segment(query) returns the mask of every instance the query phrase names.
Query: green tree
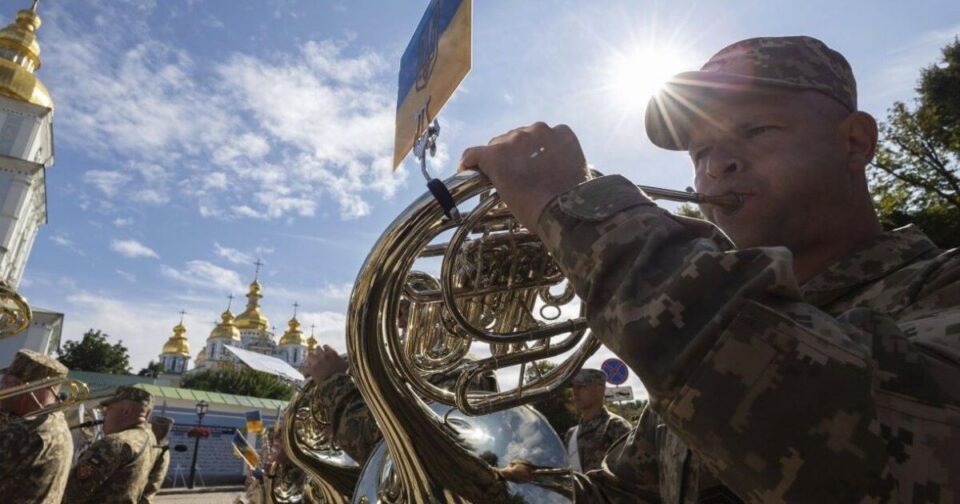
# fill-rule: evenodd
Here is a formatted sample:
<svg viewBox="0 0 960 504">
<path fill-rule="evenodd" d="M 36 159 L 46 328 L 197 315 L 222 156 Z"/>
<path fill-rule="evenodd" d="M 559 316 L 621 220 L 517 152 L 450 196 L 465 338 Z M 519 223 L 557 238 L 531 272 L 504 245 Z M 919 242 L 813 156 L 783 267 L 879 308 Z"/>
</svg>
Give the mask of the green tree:
<svg viewBox="0 0 960 504">
<path fill-rule="evenodd" d="M 869 174 L 873 188 L 874 202 L 884 227 L 892 228 L 912 223 L 916 224 L 940 246 L 947 248 L 960 245 L 960 109 L 960 40 L 956 39 L 942 50 L 943 57 L 941 61 L 922 70 L 916 97 L 912 107 L 898 101 L 889 109 L 886 122 L 880 124 L 881 141 Z"/>
<path fill-rule="evenodd" d="M 284 400 L 290 399 L 293 393 L 293 388 L 275 377 L 267 374 L 255 371 L 245 366 L 231 366 L 221 369 L 210 369 L 194 372 L 184 376 L 180 386 L 184 388 L 264 398 Z"/>
<path fill-rule="evenodd" d="M 706 218 L 705 217 L 697 206 L 692 204 L 686 203 L 682 203 L 677 209 L 676 214 L 682 216 L 700 219 L 702 220 Z"/>
<path fill-rule="evenodd" d="M 545 416 L 547 420 L 562 439 L 567 430 L 578 423 L 578 419 L 573 403 L 572 392 L 569 387 L 565 387 L 553 395 L 544 399 L 531 403 L 534 408 Z M 541 373 L 545 374 L 557 366 L 549 361 L 539 361 L 532 365 L 528 365 L 525 374 L 526 380 L 537 379 Z"/>
<path fill-rule="evenodd" d="M 155 378 L 164 372 L 164 367 L 162 363 L 151 360 L 146 367 L 141 369 L 137 374 L 138 376 L 145 377 L 150 377 Z"/>
<path fill-rule="evenodd" d="M 635 400 L 633 401 L 618 403 L 608 403 L 606 406 L 610 411 L 623 417 L 635 425 L 642 411 L 647 405 L 647 400 Z"/>
<path fill-rule="evenodd" d="M 67 341 L 58 352 L 60 362 L 72 370 L 86 371 L 113 374 L 130 374 L 129 356 L 127 348 L 119 341 L 113 344 L 107 342 L 108 335 L 99 330 L 89 329 L 80 341 Z"/>
</svg>

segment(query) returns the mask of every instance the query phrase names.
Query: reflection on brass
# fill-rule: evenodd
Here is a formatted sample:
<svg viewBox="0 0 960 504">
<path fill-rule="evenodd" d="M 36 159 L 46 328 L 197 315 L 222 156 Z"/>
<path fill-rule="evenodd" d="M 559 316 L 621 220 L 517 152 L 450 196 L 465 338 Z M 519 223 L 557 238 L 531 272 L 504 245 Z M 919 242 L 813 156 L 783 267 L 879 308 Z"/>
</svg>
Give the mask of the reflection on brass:
<svg viewBox="0 0 960 504">
<path fill-rule="evenodd" d="M 347 455 L 333 446 L 325 434 L 326 422 L 321 418 L 317 418 L 317 408 L 311 404 L 315 398 L 315 386 L 312 381 L 308 381 L 289 403 L 284 413 L 282 430 L 281 434 L 284 452 L 289 460 L 306 475 L 307 486 L 304 488 L 302 477 L 299 481 L 291 479 L 280 482 L 274 482 L 275 487 L 281 486 L 283 495 L 293 494 L 295 490 L 291 485 L 299 485 L 300 493 L 306 493 L 307 502 L 321 502 L 331 504 L 348 503 L 360 473 L 360 467 Z"/>
<path fill-rule="evenodd" d="M 30 325 L 32 318 L 32 312 L 30 307 L 25 298 L 14 290 L 6 286 L 5 282 L 0 282 L 0 339 L 11 337 L 20 333 Z"/>
</svg>

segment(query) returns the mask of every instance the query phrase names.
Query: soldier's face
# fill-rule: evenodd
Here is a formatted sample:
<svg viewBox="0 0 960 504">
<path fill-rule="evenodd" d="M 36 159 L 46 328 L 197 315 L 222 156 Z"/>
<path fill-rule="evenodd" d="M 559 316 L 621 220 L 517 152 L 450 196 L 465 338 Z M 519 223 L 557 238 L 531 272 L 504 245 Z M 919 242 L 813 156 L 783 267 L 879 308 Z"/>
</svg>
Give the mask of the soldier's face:
<svg viewBox="0 0 960 504">
<path fill-rule="evenodd" d="M 604 397 L 604 385 L 575 385 L 573 388 L 573 403 L 578 413 L 582 413 L 602 404 Z"/>
<path fill-rule="evenodd" d="M 134 424 L 138 422 L 142 410 L 137 404 L 131 401 L 122 400 L 107 405 L 104 410 L 103 423 L 102 429 L 104 433 L 109 434 L 122 431 Z"/>
<path fill-rule="evenodd" d="M 0 401 L 0 411 L 16 413 L 19 413 L 20 405 L 25 394 L 14 396 Z M 22 384 L 22 382 L 19 378 L 5 373 L 0 381 L 0 389 L 4 389 L 13 387 Z"/>
<path fill-rule="evenodd" d="M 739 193 L 743 196 L 743 208 L 733 213 L 708 205 L 700 207 L 706 218 L 720 227 L 738 247 L 771 246 L 788 246 L 795 254 L 819 240 L 830 239 L 823 233 L 849 203 L 855 185 L 847 169 L 846 146 L 839 126 L 846 112 L 829 98 L 813 92 L 778 91 L 774 92 L 753 91 L 708 99 L 700 113 L 702 120 L 694 121 L 689 152 L 693 161 L 696 191 L 708 194 Z"/>
</svg>

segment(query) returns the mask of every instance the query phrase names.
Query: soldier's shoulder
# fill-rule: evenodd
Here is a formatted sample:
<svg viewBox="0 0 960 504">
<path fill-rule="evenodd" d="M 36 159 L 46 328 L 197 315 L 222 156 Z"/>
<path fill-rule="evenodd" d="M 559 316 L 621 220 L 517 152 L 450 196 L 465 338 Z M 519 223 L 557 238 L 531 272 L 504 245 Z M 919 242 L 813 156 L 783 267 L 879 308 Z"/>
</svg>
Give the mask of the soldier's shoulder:
<svg viewBox="0 0 960 504">
<path fill-rule="evenodd" d="M 116 450 L 118 451 L 126 449 L 137 451 L 147 443 L 153 444 L 154 439 L 152 434 L 149 429 L 142 426 L 137 426 L 118 432 L 109 434 L 103 437 L 100 441 L 102 444 L 102 449 L 109 450 Z"/>
</svg>

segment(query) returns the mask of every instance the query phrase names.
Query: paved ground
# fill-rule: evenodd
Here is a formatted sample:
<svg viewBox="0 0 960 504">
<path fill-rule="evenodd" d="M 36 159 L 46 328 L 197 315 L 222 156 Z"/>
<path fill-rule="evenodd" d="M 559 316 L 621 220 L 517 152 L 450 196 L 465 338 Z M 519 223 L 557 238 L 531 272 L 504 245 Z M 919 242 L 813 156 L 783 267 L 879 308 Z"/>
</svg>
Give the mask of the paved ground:
<svg viewBox="0 0 960 504">
<path fill-rule="evenodd" d="M 193 493 L 160 494 L 155 498 L 155 502 L 162 504 L 233 504 L 238 494 L 239 496 L 239 491 L 231 491 L 227 492 Z"/>
</svg>

